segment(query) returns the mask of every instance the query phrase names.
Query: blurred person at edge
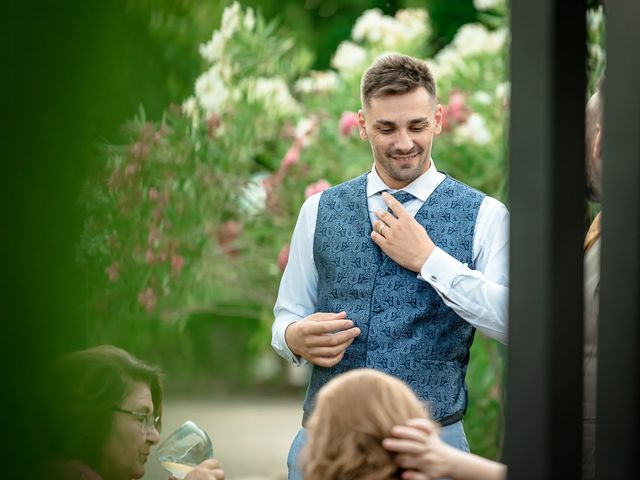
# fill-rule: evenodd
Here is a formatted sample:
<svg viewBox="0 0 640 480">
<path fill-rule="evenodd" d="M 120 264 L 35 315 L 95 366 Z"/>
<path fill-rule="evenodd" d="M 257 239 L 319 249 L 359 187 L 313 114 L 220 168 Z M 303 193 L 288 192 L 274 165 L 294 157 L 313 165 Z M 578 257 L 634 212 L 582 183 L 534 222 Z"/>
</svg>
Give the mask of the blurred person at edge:
<svg viewBox="0 0 640 480">
<path fill-rule="evenodd" d="M 381 480 L 401 479 L 410 480 L 427 480 L 446 476 L 454 480 L 503 480 L 506 476 L 506 466 L 454 448 L 444 443 L 438 435 L 440 427 L 430 419 L 425 406 L 406 383 L 385 373 L 371 369 L 355 369 L 335 377 L 321 388 L 317 396 L 317 403 L 308 425 L 308 441 L 300 456 L 305 480 L 331 480 L 354 479 Z"/>
<path fill-rule="evenodd" d="M 595 428 L 596 404 L 597 335 L 597 326 L 599 306 L 600 263 L 601 241 L 601 211 L 594 218 L 585 238 L 584 251 L 584 359 L 583 428 L 583 479 L 590 480 L 595 478 Z M 586 145 L 585 166 L 588 200 L 601 203 L 602 179 L 602 157 L 601 152 L 603 129 L 603 102 L 602 89 L 603 77 L 598 82 L 596 90 L 587 103 L 585 115 L 585 139 Z"/>
<path fill-rule="evenodd" d="M 49 451 L 51 458 L 47 463 L 43 478 L 53 478 L 57 480 L 128 480 L 142 478 L 151 448 L 159 442 L 160 436 L 163 394 L 159 369 L 145 363 L 123 350 L 108 344 L 66 354 L 55 363 L 49 376 L 51 396 L 48 400 L 50 437 Z M 224 480 L 224 474 L 217 460 L 207 460 L 186 475 L 185 480 Z"/>
<path fill-rule="evenodd" d="M 467 408 L 466 374 L 470 349 L 476 328 L 490 337 L 507 343 L 509 214 L 503 204 L 437 170 L 431 152 L 434 139 L 442 131 L 443 107 L 437 103 L 435 79 L 424 61 L 404 55 L 394 54 L 379 57 L 361 78 L 361 109 L 358 114 L 360 138 L 370 142 L 374 166 L 361 176 L 309 197 L 302 207 L 292 237 L 290 253 L 274 309 L 272 344 L 276 352 L 296 365 L 314 364 L 303 408 L 302 427 L 294 439 L 288 457 L 289 479 L 300 480 L 298 455 L 306 440 L 306 423 L 314 407 L 316 392 L 334 376 L 355 368 L 367 367 L 385 371 L 405 381 L 430 406 L 432 417 L 442 425 L 440 432 L 443 441 L 461 450 L 469 451 L 462 420 Z"/>
</svg>

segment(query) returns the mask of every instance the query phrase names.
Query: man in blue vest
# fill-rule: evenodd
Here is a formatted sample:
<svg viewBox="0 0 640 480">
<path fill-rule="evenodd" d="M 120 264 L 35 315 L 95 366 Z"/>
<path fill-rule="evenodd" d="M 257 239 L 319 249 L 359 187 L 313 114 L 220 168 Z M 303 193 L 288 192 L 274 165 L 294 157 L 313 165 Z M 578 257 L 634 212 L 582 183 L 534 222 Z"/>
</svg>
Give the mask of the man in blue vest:
<svg viewBox="0 0 640 480">
<path fill-rule="evenodd" d="M 508 212 L 502 203 L 438 171 L 431 156 L 432 141 L 442 130 L 443 108 L 437 103 L 435 80 L 424 61 L 395 53 L 378 59 L 364 74 L 361 83 L 362 110 L 358 113 L 360 137 L 371 144 L 374 162 L 371 171 L 307 199 L 302 208 L 292 238 L 288 265 L 283 276 L 275 308 L 272 344 L 277 353 L 296 364 L 313 363 L 312 374 L 303 409 L 303 426 L 292 444 L 288 462 L 290 479 L 302 479 L 297 457 L 306 440 L 305 424 L 313 409 L 316 392 L 332 377 L 356 367 L 376 368 L 404 380 L 428 403 L 432 417 L 443 425 L 442 440 L 468 452 L 462 421 L 467 405 L 466 371 L 475 329 L 506 344 L 507 333 L 508 279 Z"/>
</svg>

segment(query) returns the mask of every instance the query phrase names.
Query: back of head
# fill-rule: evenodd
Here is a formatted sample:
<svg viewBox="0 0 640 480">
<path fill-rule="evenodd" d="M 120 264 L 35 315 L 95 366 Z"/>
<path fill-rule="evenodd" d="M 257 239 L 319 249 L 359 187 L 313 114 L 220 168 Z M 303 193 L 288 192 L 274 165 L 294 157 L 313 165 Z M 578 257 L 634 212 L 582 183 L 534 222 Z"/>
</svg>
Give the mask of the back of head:
<svg viewBox="0 0 640 480">
<path fill-rule="evenodd" d="M 159 370 L 139 360 L 124 350 L 108 345 L 101 346 L 66 354 L 58 360 L 51 371 L 49 391 L 46 398 L 49 411 L 48 417 L 51 440 L 50 450 L 54 458 L 60 460 L 77 460 L 92 466 L 97 465 L 112 424 L 113 411 L 130 392 L 133 384 L 140 382 L 149 386 L 156 415 L 161 415 L 162 407 L 162 390 Z"/>
<path fill-rule="evenodd" d="M 398 471 L 393 455 L 382 447 L 382 440 L 389 436 L 393 425 L 404 424 L 409 418 L 428 418 L 426 409 L 407 384 L 389 375 L 372 369 L 356 369 L 335 378 L 326 384 L 318 393 L 316 406 L 309 425 L 309 440 L 302 454 L 306 480 L 327 480 L 350 479 L 384 480 L 397 477 Z"/>
<path fill-rule="evenodd" d="M 424 87 L 430 95 L 436 98 L 436 87 L 434 78 L 426 63 L 422 60 L 405 55 L 397 54 L 390 54 L 381 57 L 364 72 L 361 82 L 361 100 L 363 108 L 368 108 L 372 99 L 378 97 L 408 93 L 420 87 Z"/>
</svg>

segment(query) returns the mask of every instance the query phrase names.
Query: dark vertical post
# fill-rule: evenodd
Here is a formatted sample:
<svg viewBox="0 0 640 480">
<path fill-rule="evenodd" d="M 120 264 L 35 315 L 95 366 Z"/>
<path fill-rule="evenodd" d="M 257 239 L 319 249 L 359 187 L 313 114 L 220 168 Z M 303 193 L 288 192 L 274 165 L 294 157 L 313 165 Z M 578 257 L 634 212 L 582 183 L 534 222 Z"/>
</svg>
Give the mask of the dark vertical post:
<svg viewBox="0 0 640 480">
<path fill-rule="evenodd" d="M 506 460 L 509 465 L 509 478 L 519 480 L 580 478 L 582 365 L 582 254 L 584 198 L 584 137 L 586 9 L 585 1 L 512 0 L 510 171 L 511 260 L 510 332 L 506 445 Z"/>
<path fill-rule="evenodd" d="M 613 2 L 607 2 L 607 71 L 604 89 L 605 99 L 603 165 L 604 170 L 601 287 L 601 302 L 599 328 L 598 394 L 596 437 L 596 476 L 600 479 L 638 479 L 640 415 L 640 89 L 638 81 L 640 77 L 640 30 L 637 23 L 640 18 L 640 1 Z"/>
</svg>

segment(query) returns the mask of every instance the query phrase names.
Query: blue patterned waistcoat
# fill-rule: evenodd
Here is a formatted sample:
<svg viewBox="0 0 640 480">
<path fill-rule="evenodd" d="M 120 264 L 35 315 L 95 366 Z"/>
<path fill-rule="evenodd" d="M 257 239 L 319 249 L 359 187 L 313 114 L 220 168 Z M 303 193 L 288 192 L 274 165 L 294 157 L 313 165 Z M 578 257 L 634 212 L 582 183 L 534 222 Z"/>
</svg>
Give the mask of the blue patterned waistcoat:
<svg viewBox="0 0 640 480">
<path fill-rule="evenodd" d="M 316 392 L 334 376 L 351 369 L 366 367 L 386 372 L 407 382 L 420 397 L 429 403 L 432 417 L 437 420 L 462 415 L 466 409 L 467 395 L 465 376 L 475 329 L 447 306 L 427 281 L 417 279 L 417 274 L 401 267 L 383 253 L 370 238 L 372 228 L 368 210 L 366 190 L 367 178 L 366 174 L 323 192 L 319 203 L 313 250 L 318 276 L 318 294 L 316 312 L 345 312 L 361 330 L 361 334 L 347 349 L 341 362 L 330 368 L 314 366 L 304 405 L 305 414 L 312 413 Z M 472 244 L 477 215 L 483 194 L 447 176 L 435 190 L 416 214 L 415 219 L 424 226 L 435 244 L 457 259 L 473 268 Z"/>
</svg>

